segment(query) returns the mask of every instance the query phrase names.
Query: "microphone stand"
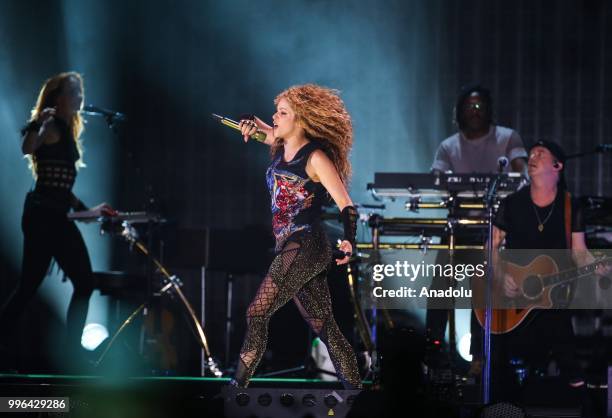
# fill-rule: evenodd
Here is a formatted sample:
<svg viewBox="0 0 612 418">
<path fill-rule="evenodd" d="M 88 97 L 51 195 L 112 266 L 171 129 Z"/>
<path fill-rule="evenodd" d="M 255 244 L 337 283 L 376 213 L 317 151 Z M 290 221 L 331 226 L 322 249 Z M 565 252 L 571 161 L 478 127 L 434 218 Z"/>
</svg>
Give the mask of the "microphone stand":
<svg viewBox="0 0 612 418">
<path fill-rule="evenodd" d="M 488 261 L 487 272 L 485 298 L 485 318 L 483 342 L 483 349 L 484 365 L 482 373 L 482 383 L 483 381 L 482 394 L 483 404 L 488 404 L 490 400 L 491 364 L 491 331 L 492 309 L 492 291 L 494 268 L 492 261 L 493 259 L 493 228 L 494 206 L 497 190 L 503 174 L 499 172 L 490 184 L 484 199 L 485 207 L 487 208 L 488 230 L 487 263 Z"/>
<path fill-rule="evenodd" d="M 117 126 L 117 122 L 120 121 L 115 115 L 105 115 L 104 118 L 109 128 L 117 135 L 118 133 Z"/>
<path fill-rule="evenodd" d="M 171 295 L 177 295 L 181 302 L 188 316 L 187 320 L 193 331 L 197 341 L 204 353 L 206 366 L 215 377 L 222 377 L 222 373 L 212 355 L 203 327 L 200 323 L 193 308 L 182 290 L 183 282 L 176 276 L 171 274 L 159 260 L 154 257 L 146 246 L 138 239 L 138 235 L 135 229 L 129 222 L 125 221 L 118 225 L 114 225 L 111 220 L 101 225 L 101 230 L 120 235 L 129 243 L 131 249 L 135 248 L 148 258 L 155 266 L 160 273 L 164 278 L 163 286 L 158 292 L 159 296 L 166 294 Z M 94 367 L 99 367 L 113 344 L 117 339 L 121 333 L 134 319 L 141 311 L 145 311 L 149 307 L 153 297 L 150 294 L 145 301 L 132 312 L 110 339 L 108 343 L 95 362 Z"/>
<path fill-rule="evenodd" d="M 118 114 L 114 113 L 102 113 L 85 110 L 82 110 L 81 113 L 90 116 L 99 116 L 103 117 L 107 125 L 116 136 L 120 136 L 117 128 L 117 122 L 121 122 L 126 121 L 124 117 Z"/>
<path fill-rule="evenodd" d="M 144 194 L 145 202 L 144 209 L 147 213 L 152 212 L 159 214 L 158 200 L 154 195 L 152 182 L 145 175 L 139 160 L 133 150 L 133 146 L 124 135 L 125 131 L 120 131 L 121 122 L 127 122 L 126 118 L 115 113 L 110 113 L 103 114 L 98 112 L 86 111 L 85 110 L 81 113 L 91 116 L 102 116 L 108 127 L 114 134 L 124 152 L 122 154 L 127 155 L 127 166 L 131 167 L 134 174 L 127 177 L 138 179 L 140 183 L 144 186 Z M 145 267 L 147 301 L 151 299 L 155 296 L 159 296 L 164 292 L 158 293 L 154 281 L 155 272 L 153 267 L 157 261 L 150 250 L 144 253 L 147 260 Z M 146 226 L 146 240 L 148 248 L 153 248 L 154 234 L 160 225 L 149 220 Z M 132 314 L 135 317 L 138 313 L 142 312 L 145 317 L 149 315 L 148 308 L 149 304 L 144 304 Z M 145 355 L 145 348 L 142 337 L 142 333 L 138 351 L 140 355 Z M 160 241 L 160 259 L 163 263 L 163 241 Z M 118 333 L 128 324 L 124 323 L 117 333 Z M 129 322 L 133 319 L 131 315 Z"/>
</svg>

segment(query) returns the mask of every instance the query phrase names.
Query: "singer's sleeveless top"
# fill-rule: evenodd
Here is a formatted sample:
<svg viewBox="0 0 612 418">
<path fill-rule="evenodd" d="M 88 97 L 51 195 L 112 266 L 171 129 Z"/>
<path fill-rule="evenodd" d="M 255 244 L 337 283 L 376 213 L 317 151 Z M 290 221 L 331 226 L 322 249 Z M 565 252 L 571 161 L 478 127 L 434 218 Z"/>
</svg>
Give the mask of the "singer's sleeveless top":
<svg viewBox="0 0 612 418">
<path fill-rule="evenodd" d="M 306 165 L 310 155 L 319 147 L 316 143 L 310 142 L 301 147 L 290 162 L 284 162 L 282 152 L 274 158 L 267 171 L 267 183 L 271 197 L 271 208 L 273 216 L 273 230 L 276 240 L 276 251 L 280 250 L 287 241 L 301 233 L 310 231 L 319 224 L 322 211 L 322 205 L 326 200 L 327 192 L 321 183 L 314 182 L 306 173 Z"/>
<path fill-rule="evenodd" d="M 37 205 L 63 212 L 69 211 L 72 195 L 72 188 L 75 182 L 77 173 L 75 163 L 79 158 L 79 154 L 70 126 L 60 118 L 55 118 L 54 123 L 60 135 L 58 142 L 51 144 L 42 144 L 34 153 L 36 160 L 36 183 L 33 194 L 30 198 L 34 200 Z"/>
</svg>

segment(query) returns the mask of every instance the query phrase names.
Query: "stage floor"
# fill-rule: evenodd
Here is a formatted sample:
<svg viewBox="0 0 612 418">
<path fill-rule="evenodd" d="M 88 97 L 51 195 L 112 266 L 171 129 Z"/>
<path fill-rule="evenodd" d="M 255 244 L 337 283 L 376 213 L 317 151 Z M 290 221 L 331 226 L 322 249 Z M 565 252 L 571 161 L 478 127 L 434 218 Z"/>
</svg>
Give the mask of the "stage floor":
<svg viewBox="0 0 612 418">
<path fill-rule="evenodd" d="M 0 374 L 0 396 L 18 399 L 26 397 L 68 397 L 70 401 L 70 413 L 50 413 L 49 416 L 68 417 L 152 417 L 222 417 L 227 416 L 222 389 L 228 386 L 229 378 L 174 376 L 118 377 L 104 376 L 34 374 Z M 343 388 L 339 382 L 329 382 L 316 379 L 276 378 L 253 378 L 246 393 L 259 393 L 264 390 L 274 393 L 280 390 L 289 393 L 343 393 Z M 28 416 L 28 413 L 14 414 L 19 417 Z M 371 382 L 365 382 L 366 389 L 371 386 Z M 31 416 L 42 416 L 32 412 Z M 269 416 L 256 414 L 255 416 Z"/>
</svg>

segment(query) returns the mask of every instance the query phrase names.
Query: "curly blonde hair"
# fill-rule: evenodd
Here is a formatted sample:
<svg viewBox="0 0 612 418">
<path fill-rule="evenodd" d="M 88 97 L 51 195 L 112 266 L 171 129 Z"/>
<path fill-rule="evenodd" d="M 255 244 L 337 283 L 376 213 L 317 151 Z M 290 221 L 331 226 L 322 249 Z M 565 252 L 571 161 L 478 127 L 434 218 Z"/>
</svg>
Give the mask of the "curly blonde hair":
<svg viewBox="0 0 612 418">
<path fill-rule="evenodd" d="M 31 112 L 30 122 L 36 120 L 44 109 L 50 107 L 54 107 L 67 81 L 72 78 L 77 80 L 84 95 L 84 85 L 82 76 L 76 72 L 62 72 L 47 79 L 44 83 L 40 91 L 35 105 Z M 80 137 L 84 129 L 84 121 L 80 113 L 77 111 L 70 122 L 70 128 L 79 153 L 79 159 L 76 163 L 76 168 L 85 167 L 82 157 L 83 153 L 83 148 Z M 36 179 L 36 158 L 33 154 L 25 156 L 29 161 L 29 166 Z"/>
<path fill-rule="evenodd" d="M 343 101 L 339 96 L 339 91 L 312 84 L 307 84 L 298 86 L 293 86 L 280 93 L 274 100 L 276 106 L 281 99 L 286 99 L 296 115 L 296 121 L 300 123 L 303 128 L 308 139 L 319 144 L 322 149 L 334 164 L 343 182 L 347 185 L 351 176 L 351 167 L 349 156 L 353 140 L 353 131 L 351 118 L 346 109 Z M 271 153 L 274 157 L 283 149 L 283 138 L 276 138 L 271 148 Z"/>
</svg>

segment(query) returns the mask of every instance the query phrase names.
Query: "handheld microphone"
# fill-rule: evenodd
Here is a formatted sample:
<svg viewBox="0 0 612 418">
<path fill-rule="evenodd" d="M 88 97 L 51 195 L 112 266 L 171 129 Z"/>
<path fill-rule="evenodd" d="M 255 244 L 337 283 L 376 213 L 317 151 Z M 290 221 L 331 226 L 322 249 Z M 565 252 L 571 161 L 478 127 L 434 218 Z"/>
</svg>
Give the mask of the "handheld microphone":
<svg viewBox="0 0 612 418">
<path fill-rule="evenodd" d="M 504 156 L 500 156 L 497 160 L 498 168 L 498 173 L 503 173 L 504 169 L 508 164 L 509 162 L 508 158 Z"/>
<path fill-rule="evenodd" d="M 333 249 L 332 252 L 332 258 L 335 259 L 342 259 L 346 257 L 351 257 L 352 255 L 353 254 L 349 252 L 345 252 L 337 249 Z"/>
<path fill-rule="evenodd" d="M 239 131 L 241 130 L 238 122 L 228 118 L 212 113 L 212 117 L 217 120 L 222 124 L 231 128 L 235 129 Z M 249 137 L 256 140 L 259 142 L 265 142 L 267 135 L 259 130 Z"/>
<path fill-rule="evenodd" d="M 111 110 L 102 108 L 92 105 L 87 105 L 83 107 L 82 113 L 94 116 L 103 116 L 111 119 L 115 121 L 125 121 L 127 118 L 125 114 Z"/>
</svg>

